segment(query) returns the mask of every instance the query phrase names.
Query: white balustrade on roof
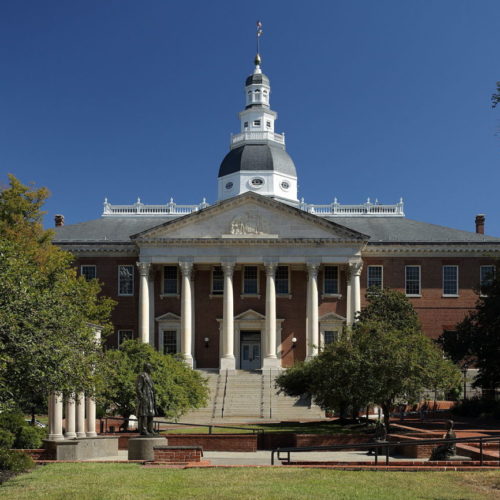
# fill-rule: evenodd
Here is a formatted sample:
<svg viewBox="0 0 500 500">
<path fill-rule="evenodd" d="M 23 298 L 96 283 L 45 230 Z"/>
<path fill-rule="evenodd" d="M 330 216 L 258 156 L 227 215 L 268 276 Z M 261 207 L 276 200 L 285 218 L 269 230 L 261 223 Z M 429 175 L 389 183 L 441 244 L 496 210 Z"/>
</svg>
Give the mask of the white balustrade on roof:
<svg viewBox="0 0 500 500">
<path fill-rule="evenodd" d="M 244 142 L 260 141 L 267 140 L 276 142 L 283 145 L 285 144 L 285 133 L 281 134 L 270 131 L 244 131 L 246 132 L 235 134 L 231 134 L 231 139 L 230 143 L 232 148 L 236 147 L 239 143 Z"/>
</svg>

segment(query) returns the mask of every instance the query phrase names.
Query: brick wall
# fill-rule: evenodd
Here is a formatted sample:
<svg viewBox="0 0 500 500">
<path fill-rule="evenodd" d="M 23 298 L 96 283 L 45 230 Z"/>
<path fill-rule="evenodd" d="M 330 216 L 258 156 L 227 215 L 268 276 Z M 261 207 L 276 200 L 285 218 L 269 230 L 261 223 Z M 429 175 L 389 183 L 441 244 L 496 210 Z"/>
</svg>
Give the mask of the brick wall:
<svg viewBox="0 0 500 500">
<path fill-rule="evenodd" d="M 181 463 L 187 463 L 200 462 L 203 455 L 203 451 L 202 447 L 196 446 L 161 446 L 157 447 L 154 447 L 154 462 Z"/>
<path fill-rule="evenodd" d="M 208 451 L 218 451 L 253 452 L 257 450 L 257 435 L 249 434 L 232 434 L 228 435 L 222 434 L 177 434 L 167 434 L 169 445 L 176 446 L 199 446 Z"/>
</svg>

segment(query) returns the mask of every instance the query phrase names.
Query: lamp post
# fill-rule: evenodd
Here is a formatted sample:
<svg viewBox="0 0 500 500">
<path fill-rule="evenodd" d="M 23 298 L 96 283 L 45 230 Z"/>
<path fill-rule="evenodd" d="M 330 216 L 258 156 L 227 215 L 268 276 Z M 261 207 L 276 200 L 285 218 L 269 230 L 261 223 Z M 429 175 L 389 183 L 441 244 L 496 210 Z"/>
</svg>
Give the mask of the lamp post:
<svg viewBox="0 0 500 500">
<path fill-rule="evenodd" d="M 466 362 L 462 365 L 461 369 L 463 376 L 463 402 L 467 401 L 466 400 L 466 391 L 467 379 L 468 363 Z"/>
</svg>

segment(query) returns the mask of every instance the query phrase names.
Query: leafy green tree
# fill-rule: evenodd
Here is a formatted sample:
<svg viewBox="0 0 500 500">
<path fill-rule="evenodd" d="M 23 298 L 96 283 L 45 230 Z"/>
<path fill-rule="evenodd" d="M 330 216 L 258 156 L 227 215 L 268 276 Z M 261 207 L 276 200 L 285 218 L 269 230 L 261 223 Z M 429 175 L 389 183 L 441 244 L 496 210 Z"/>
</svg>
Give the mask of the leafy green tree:
<svg viewBox="0 0 500 500">
<path fill-rule="evenodd" d="M 491 99 L 492 103 L 492 107 L 495 108 L 500 102 L 500 80 L 496 85 L 497 87 L 496 92 L 492 94 Z"/>
<path fill-rule="evenodd" d="M 477 386 L 482 387 L 486 395 L 493 395 L 495 391 L 500 385 L 500 280 L 496 279 L 482 288 L 474 310 L 467 315 L 463 321 L 458 324 L 455 331 L 444 331 L 439 340 L 447 354 L 457 363 L 473 363 L 478 369 L 478 375 L 474 383 Z"/>
<path fill-rule="evenodd" d="M 41 208 L 49 192 L 44 188 L 36 189 L 22 185 L 14 176 L 9 176 L 10 185 L 0 190 L 0 301 L 0 406 L 15 406 L 19 401 L 19 406 L 35 408 L 53 391 L 73 392 L 78 391 L 92 392 L 96 369 L 100 359 L 101 347 L 96 341 L 91 323 L 102 325 L 105 333 L 111 329 L 109 319 L 113 301 L 99 296 L 100 286 L 97 281 L 88 282 L 77 275 L 72 265 L 72 256 L 52 244 L 53 232 L 43 229 Z"/>
<path fill-rule="evenodd" d="M 371 404 L 382 406 L 385 418 L 385 424 L 388 428 L 390 409 L 399 401 L 416 401 L 424 389 L 450 389 L 460 384 L 460 373 L 453 363 L 442 358 L 442 353 L 432 341 L 423 335 L 419 327 L 416 313 L 402 293 L 387 289 L 370 291 L 368 305 L 361 313 L 351 332 L 339 341 L 322 350 L 316 358 L 284 373 L 276 381 L 286 394 L 297 396 L 302 392 L 311 394 L 318 405 L 325 409 L 332 409 L 342 412 L 348 407 L 355 409 Z"/>
<path fill-rule="evenodd" d="M 152 367 L 151 375 L 155 386 L 157 407 L 166 418 L 176 419 L 189 410 L 200 407 L 206 404 L 208 396 L 208 390 L 206 381 L 200 373 L 189 368 L 183 360 L 174 356 L 161 354 L 149 345 L 136 340 L 129 340 L 122 343 L 120 348 L 106 351 L 102 368 L 98 395 L 99 402 L 106 408 L 112 410 L 126 419 L 136 412 L 136 401 L 135 382 L 138 375 L 142 370 L 145 362 L 149 362 Z"/>
</svg>

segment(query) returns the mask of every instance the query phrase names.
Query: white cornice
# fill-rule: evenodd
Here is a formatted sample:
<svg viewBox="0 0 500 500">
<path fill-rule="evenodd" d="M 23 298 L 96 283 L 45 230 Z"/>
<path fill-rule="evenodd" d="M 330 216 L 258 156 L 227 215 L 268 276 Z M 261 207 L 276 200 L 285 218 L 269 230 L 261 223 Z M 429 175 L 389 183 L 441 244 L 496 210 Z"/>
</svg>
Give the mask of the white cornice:
<svg viewBox="0 0 500 500">
<path fill-rule="evenodd" d="M 429 257 L 434 257 L 455 255 L 466 256 L 483 256 L 500 253 L 500 244 L 490 244 L 492 243 L 480 244 L 473 243 L 467 244 L 448 243 L 436 244 L 409 244 L 367 245 L 362 251 L 362 257 L 381 257 L 385 256 L 390 257 L 408 256 Z"/>
</svg>

